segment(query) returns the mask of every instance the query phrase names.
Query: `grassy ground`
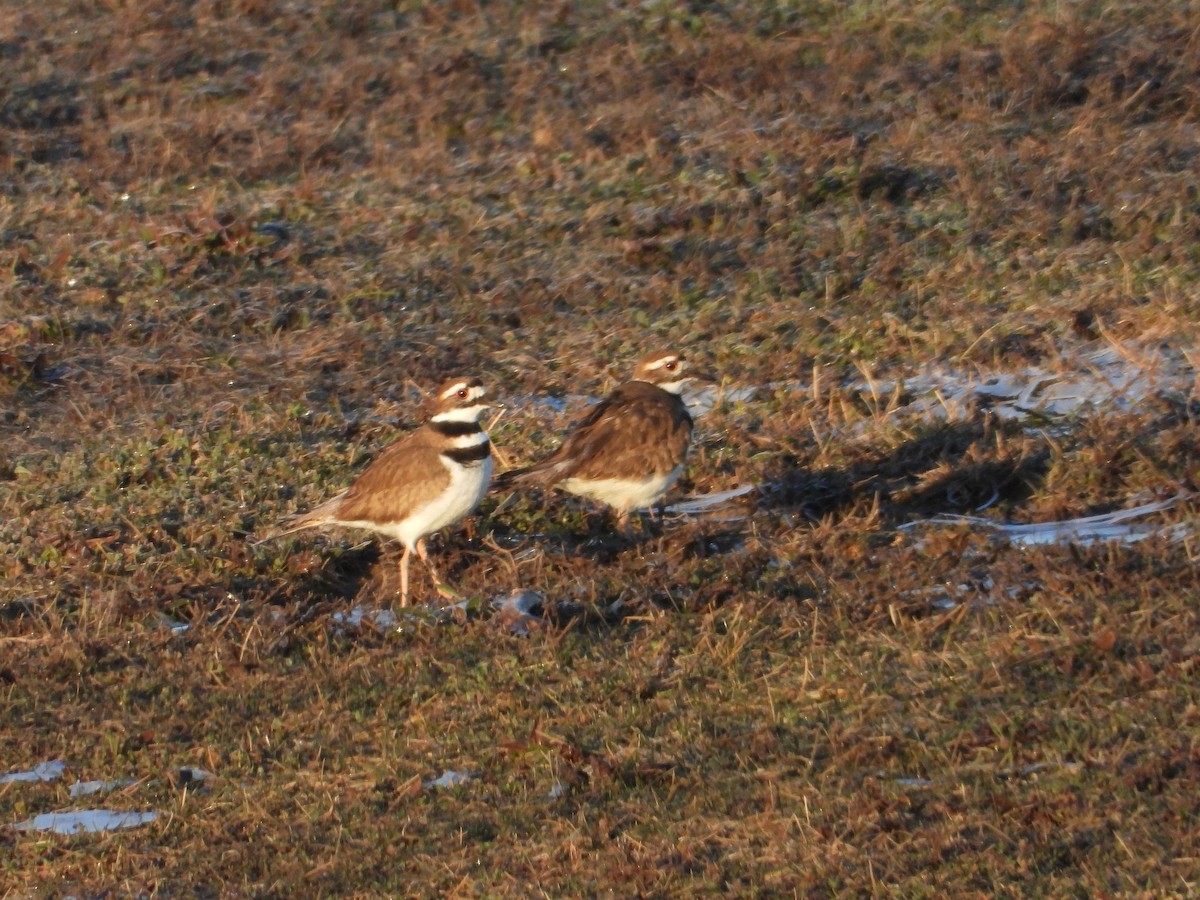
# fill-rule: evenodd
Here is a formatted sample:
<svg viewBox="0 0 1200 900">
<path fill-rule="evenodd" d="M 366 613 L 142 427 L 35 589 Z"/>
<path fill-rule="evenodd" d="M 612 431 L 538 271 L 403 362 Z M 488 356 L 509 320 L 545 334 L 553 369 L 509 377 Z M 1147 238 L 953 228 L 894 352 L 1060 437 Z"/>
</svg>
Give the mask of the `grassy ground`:
<svg viewBox="0 0 1200 900">
<path fill-rule="evenodd" d="M 1193 384 L 1063 419 L 1004 420 L 980 408 L 944 419 L 904 410 L 907 397 L 886 387 L 933 364 L 959 372 L 1058 371 L 1092 347 L 1159 348 L 1196 358 L 1200 200 L 1195 183 L 1200 51 L 1191 3 L 1072 3 L 262 3 L 39 4 L 18 0 L 0 7 L 0 641 L 0 773 L 63 758 L 65 780 L 0 785 L 0 825 L 87 805 L 163 813 L 140 830 L 69 837 L 0 829 L 0 896 L 149 896 L 738 894 L 1056 896 L 1189 894 L 1200 879 L 1200 637 L 1195 538 L 1017 549 L 968 527 L 898 528 L 934 514 L 973 512 L 1030 523 L 1098 513 L 1195 489 L 1200 455 Z M 464 613 L 403 619 L 400 629 L 341 625 L 336 614 L 393 602 L 395 552 L 338 532 L 252 546 L 278 519 L 342 488 L 379 448 L 419 420 L 418 399 L 443 376 L 476 371 L 515 405 L 491 434 L 514 464 L 549 446 L 590 395 L 603 394 L 646 349 L 680 345 L 729 387 L 773 386 L 703 416 L 681 493 L 760 485 L 734 519 L 670 520 L 633 541 L 614 537 L 599 511 L 559 498 L 493 499 L 436 548 L 441 567 L 474 603 Z M 497 624 L 488 601 L 521 586 L 543 594 L 545 622 L 523 639 Z M 71 800 L 74 779 L 137 779 L 108 797 Z M 1190 522 L 1194 504 L 1182 502 L 1156 522 Z M 561 414 L 527 400 L 545 393 L 570 400 Z M 472 776 L 449 789 L 428 784 L 447 770 Z"/>
</svg>

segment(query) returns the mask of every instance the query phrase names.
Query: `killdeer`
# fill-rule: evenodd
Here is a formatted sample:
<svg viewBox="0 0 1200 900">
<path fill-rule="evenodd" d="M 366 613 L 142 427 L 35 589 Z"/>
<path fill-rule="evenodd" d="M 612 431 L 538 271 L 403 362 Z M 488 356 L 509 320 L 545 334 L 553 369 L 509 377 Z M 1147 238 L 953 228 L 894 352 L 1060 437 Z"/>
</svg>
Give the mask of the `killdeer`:
<svg viewBox="0 0 1200 900">
<path fill-rule="evenodd" d="M 638 363 L 631 380 L 617 388 L 613 393 L 594 407 L 551 455 L 527 467 L 506 472 L 495 480 L 496 489 L 527 485 L 558 486 L 568 492 L 602 502 L 615 510 L 618 526 L 624 528 L 630 511 L 654 505 L 668 490 L 681 474 L 692 434 L 693 420 L 680 396 L 686 380 L 684 359 L 679 352 L 653 352 Z"/>
<path fill-rule="evenodd" d="M 489 437 L 478 422 L 482 413 L 492 405 L 483 400 L 485 389 L 478 378 L 447 380 L 437 393 L 435 411 L 423 426 L 384 449 L 347 490 L 310 511 L 284 519 L 287 529 L 272 537 L 278 537 L 311 527 L 332 525 L 368 529 L 400 541 L 405 549 L 400 561 L 401 605 L 408 603 L 408 563 L 414 549 L 429 571 L 439 595 L 449 596 L 427 554 L 424 537 L 460 520 L 477 506 L 487 491 L 493 468 Z"/>
</svg>

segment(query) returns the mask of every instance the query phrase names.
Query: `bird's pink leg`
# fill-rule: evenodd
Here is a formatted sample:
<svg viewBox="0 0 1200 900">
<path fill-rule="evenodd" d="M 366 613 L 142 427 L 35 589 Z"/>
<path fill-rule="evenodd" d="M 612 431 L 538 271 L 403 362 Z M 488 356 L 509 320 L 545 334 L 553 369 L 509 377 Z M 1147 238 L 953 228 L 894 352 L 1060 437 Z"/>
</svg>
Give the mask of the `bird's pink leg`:
<svg viewBox="0 0 1200 900">
<path fill-rule="evenodd" d="M 406 545 L 400 561 L 401 595 L 401 606 L 408 606 L 408 569 L 410 550 Z"/>
<path fill-rule="evenodd" d="M 418 554 L 428 570 L 432 578 L 435 590 L 442 598 L 457 600 L 461 597 L 447 585 L 442 582 L 435 568 L 429 558 L 426 547 L 424 538 L 417 541 L 416 546 Z"/>
</svg>

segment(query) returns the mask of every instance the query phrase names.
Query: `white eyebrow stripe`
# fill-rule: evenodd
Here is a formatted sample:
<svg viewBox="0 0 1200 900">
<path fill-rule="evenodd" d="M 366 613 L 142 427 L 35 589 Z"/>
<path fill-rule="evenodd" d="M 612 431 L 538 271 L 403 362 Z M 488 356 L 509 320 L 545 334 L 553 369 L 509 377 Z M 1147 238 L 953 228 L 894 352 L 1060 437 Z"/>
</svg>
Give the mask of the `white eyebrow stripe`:
<svg viewBox="0 0 1200 900">
<path fill-rule="evenodd" d="M 467 390 L 466 400 L 474 400 L 484 396 L 486 393 L 486 388 L 481 385 L 471 386 L 470 381 L 461 381 L 446 389 L 439 395 L 439 399 L 446 400 L 454 396 L 461 390 Z"/>
<path fill-rule="evenodd" d="M 676 362 L 679 358 L 675 355 L 669 355 L 646 365 L 646 370 L 655 370 L 663 367 L 672 362 Z"/>
<path fill-rule="evenodd" d="M 456 394 L 460 390 L 466 389 L 468 386 L 468 382 L 464 381 L 457 383 L 443 391 L 439 396 L 440 399 L 448 399 Z"/>
</svg>

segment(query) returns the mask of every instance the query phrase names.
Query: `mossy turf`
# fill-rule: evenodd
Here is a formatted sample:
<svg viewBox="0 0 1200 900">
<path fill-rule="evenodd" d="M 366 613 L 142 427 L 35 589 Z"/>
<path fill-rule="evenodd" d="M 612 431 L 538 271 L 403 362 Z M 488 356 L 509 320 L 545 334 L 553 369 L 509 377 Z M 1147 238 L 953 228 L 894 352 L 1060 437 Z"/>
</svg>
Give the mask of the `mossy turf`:
<svg viewBox="0 0 1200 900">
<path fill-rule="evenodd" d="M 153 2 L 126 5 L 13 1 L 0 17 L 0 691 L 0 775 L 62 758 L 63 780 L 0 783 L 0 896 L 760 895 L 1063 896 L 1190 894 L 1200 882 L 1200 639 L 1195 516 L 1200 206 L 1195 183 L 1200 51 L 1191 3 L 604 3 Z M 396 550 L 341 531 L 256 544 L 284 516 L 341 490 L 381 447 L 421 420 L 420 400 L 443 376 L 478 372 L 509 406 L 490 434 L 514 466 L 553 446 L 564 428 L 656 346 L 679 346 L 720 379 L 717 405 L 702 418 L 679 494 L 756 487 L 717 515 L 666 517 L 618 535 L 601 509 L 559 495 L 487 498 L 478 513 L 434 542 L 439 567 L 468 603 L 371 619 L 396 603 Z M 920 371 L 1055 378 L 1103 347 L 1150 371 L 1164 352 L 1188 375 L 1132 396 L 1120 384 L 1068 415 L 999 416 L 981 402 L 934 415 L 904 384 Z M 1146 540 L 1018 547 L 967 525 L 901 527 L 948 512 L 1035 523 L 1102 513 L 1179 495 Z M 95 807 L 160 813 L 141 829 L 71 836 L 4 828 L 49 811 Z M 521 587 L 543 597 L 528 637 L 513 635 L 491 601 Z M 73 781 L 134 779 L 100 797 L 71 798 Z"/>
</svg>

